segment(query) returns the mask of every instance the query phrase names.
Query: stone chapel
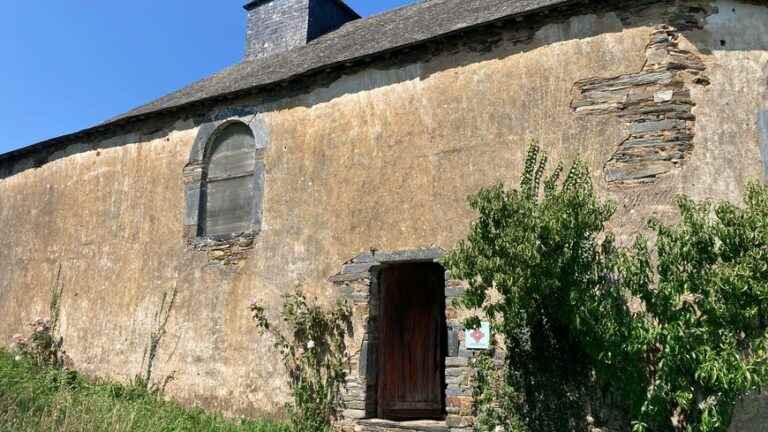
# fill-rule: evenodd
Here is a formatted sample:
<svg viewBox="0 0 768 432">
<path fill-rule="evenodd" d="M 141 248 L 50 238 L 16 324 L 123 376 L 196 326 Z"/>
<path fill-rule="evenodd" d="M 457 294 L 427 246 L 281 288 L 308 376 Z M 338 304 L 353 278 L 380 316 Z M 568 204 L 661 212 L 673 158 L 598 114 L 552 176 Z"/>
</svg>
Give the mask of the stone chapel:
<svg viewBox="0 0 768 432">
<path fill-rule="evenodd" d="M 67 352 L 80 371 L 123 380 L 139 372 L 146 344 L 167 293 L 177 293 L 157 355 L 156 376 L 176 374 L 167 392 L 177 400 L 234 415 L 274 415 L 288 398 L 284 374 L 270 341 L 258 334 L 247 307 L 252 297 L 277 311 L 282 295 L 298 288 L 325 302 L 345 296 L 353 304 L 355 329 L 344 420 L 349 427 L 401 428 L 400 420 L 430 420 L 417 426 L 427 432 L 470 431 L 467 349 L 459 312 L 450 305 L 463 289 L 439 264 L 440 257 L 465 235 L 473 217 L 465 198 L 481 188 L 501 181 L 516 185 L 529 141 L 536 140 L 556 161 L 586 160 L 602 197 L 618 203 L 610 228 L 625 243 L 643 230 L 650 215 L 674 221 L 676 194 L 740 202 L 747 179 L 768 179 L 768 2 L 751 0 L 429 0 L 364 19 L 341 0 L 254 0 L 245 5 L 247 28 L 244 58 L 225 70 L 95 126 L 0 155 L 0 346 L 6 346 L 27 320 L 46 315 L 53 283 L 62 286 L 61 330 Z M 757 400 L 741 408 L 733 431 L 764 431 L 768 408 Z M 422 385 L 413 389 L 396 370 L 424 361 L 412 371 Z M 403 338 L 407 330 L 418 329 L 418 337 Z"/>
</svg>

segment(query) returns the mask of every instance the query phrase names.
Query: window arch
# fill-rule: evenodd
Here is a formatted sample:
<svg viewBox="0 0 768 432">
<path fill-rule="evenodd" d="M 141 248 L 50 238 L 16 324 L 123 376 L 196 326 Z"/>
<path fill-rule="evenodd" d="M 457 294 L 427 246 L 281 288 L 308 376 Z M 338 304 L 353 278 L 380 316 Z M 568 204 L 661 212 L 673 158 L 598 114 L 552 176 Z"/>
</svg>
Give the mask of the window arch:
<svg viewBox="0 0 768 432">
<path fill-rule="evenodd" d="M 265 177 L 264 153 L 269 143 L 269 132 L 262 115 L 244 108 L 234 108 L 211 114 L 208 121 L 201 124 L 191 150 L 189 160 L 183 171 L 186 208 L 184 215 L 184 238 L 186 244 L 200 250 L 207 250 L 212 247 L 236 244 L 241 248 L 251 247 L 252 241 L 262 228 L 262 206 Z"/>
<path fill-rule="evenodd" d="M 255 178 L 256 170 L 256 144 L 254 135 L 249 126 L 241 122 L 232 122 L 222 126 L 212 136 L 204 156 L 201 186 L 200 215 L 198 229 L 198 236 L 216 238 L 251 232 L 254 230 L 257 195 L 258 189 Z"/>
</svg>

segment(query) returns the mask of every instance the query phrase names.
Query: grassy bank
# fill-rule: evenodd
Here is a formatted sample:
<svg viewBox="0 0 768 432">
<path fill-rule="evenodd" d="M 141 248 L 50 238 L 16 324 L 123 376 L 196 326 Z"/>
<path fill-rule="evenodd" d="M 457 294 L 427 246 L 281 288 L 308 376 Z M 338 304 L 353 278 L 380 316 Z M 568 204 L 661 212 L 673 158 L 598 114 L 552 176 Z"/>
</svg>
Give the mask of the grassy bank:
<svg viewBox="0 0 768 432">
<path fill-rule="evenodd" d="M 184 408 L 175 403 L 165 401 L 139 388 L 108 382 L 91 383 L 74 373 L 55 370 L 42 370 L 26 362 L 16 360 L 8 353 L 0 351 L 0 432 L 48 432 L 52 431 L 69 432 L 169 432 L 173 431 L 274 432 L 288 432 L 284 426 L 269 422 L 235 422 L 198 410 Z"/>
</svg>

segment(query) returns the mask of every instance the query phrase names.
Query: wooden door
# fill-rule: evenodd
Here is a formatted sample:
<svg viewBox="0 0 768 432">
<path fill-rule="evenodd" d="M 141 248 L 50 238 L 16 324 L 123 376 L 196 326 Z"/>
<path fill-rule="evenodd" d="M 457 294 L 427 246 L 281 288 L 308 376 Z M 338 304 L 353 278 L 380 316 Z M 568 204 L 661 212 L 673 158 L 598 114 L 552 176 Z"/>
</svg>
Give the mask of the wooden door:
<svg viewBox="0 0 768 432">
<path fill-rule="evenodd" d="M 446 341 L 444 282 L 444 271 L 440 265 L 428 263 L 424 264 L 404 264 L 384 268 L 380 274 L 381 303 L 379 376 L 378 383 L 378 413 L 381 418 L 392 419 L 431 419 L 444 417 L 444 364 Z"/>
</svg>

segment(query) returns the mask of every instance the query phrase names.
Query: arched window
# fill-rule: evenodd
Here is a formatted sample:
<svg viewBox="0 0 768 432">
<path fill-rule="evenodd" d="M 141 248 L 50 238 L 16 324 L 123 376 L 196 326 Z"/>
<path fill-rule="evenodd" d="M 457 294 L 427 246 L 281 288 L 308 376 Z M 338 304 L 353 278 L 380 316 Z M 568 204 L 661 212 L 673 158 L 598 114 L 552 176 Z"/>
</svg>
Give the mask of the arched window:
<svg viewBox="0 0 768 432">
<path fill-rule="evenodd" d="M 204 167 L 202 174 L 201 195 L 198 235 L 215 238 L 248 232 L 254 229 L 258 185 L 255 176 L 257 161 L 255 137 L 249 126 L 239 121 L 225 125 L 215 133 L 205 152 Z"/>
</svg>

